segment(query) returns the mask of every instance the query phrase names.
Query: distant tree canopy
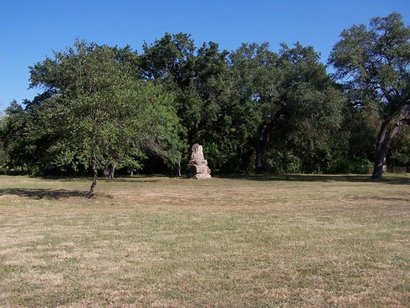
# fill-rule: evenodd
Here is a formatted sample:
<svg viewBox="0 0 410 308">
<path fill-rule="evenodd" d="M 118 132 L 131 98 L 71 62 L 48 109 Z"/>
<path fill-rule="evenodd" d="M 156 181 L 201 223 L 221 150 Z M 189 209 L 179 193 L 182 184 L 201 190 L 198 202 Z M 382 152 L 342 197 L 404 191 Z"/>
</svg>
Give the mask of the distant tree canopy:
<svg viewBox="0 0 410 308">
<path fill-rule="evenodd" d="M 375 162 L 373 178 L 381 178 L 381 166 L 384 161 L 410 167 L 410 153 L 408 127 L 410 114 L 409 99 L 410 28 L 405 26 L 400 15 L 395 13 L 386 17 L 372 19 L 369 26 L 360 25 L 344 30 L 328 61 L 337 69 L 334 76 L 329 75 L 314 48 L 297 43 L 293 46 L 282 44 L 279 52 L 272 51 L 268 44 L 245 43 L 232 52 L 221 50 L 216 42 L 203 43 L 198 48 L 190 35 L 182 33 L 165 35 L 151 44 L 143 44 L 141 55 L 129 47 L 121 48 L 78 41 L 70 48 L 57 53 L 31 67 L 30 86 L 43 91 L 37 96 L 20 104 L 14 100 L 7 109 L 0 123 L 0 136 L 3 147 L 0 152 L 0 163 L 10 172 L 28 172 L 34 174 L 83 174 L 92 171 L 93 177 L 90 195 L 94 194 L 98 172 L 106 172 L 112 179 L 115 170 L 125 171 L 139 169 L 154 172 L 173 172 L 180 176 L 189 158 L 189 149 L 193 143 L 203 143 L 205 154 L 214 173 L 275 173 L 368 172 L 371 160 Z"/>
</svg>

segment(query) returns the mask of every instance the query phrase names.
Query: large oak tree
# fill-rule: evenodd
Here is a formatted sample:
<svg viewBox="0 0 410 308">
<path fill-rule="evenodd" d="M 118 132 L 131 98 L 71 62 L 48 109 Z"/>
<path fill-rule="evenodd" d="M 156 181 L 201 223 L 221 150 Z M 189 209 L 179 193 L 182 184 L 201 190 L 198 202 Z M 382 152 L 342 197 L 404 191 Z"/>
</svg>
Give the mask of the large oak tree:
<svg viewBox="0 0 410 308">
<path fill-rule="evenodd" d="M 379 111 L 380 125 L 375 152 L 374 168 L 372 178 L 377 180 L 382 178 L 383 166 L 393 139 L 404 126 L 410 123 L 410 27 L 405 26 L 401 15 L 396 12 L 385 17 L 373 18 L 368 26 L 362 24 L 356 25 L 342 32 L 340 41 L 333 48 L 329 61 L 336 69 L 336 77 L 343 81 L 352 102 L 359 107 L 368 104 L 375 104 Z"/>
</svg>

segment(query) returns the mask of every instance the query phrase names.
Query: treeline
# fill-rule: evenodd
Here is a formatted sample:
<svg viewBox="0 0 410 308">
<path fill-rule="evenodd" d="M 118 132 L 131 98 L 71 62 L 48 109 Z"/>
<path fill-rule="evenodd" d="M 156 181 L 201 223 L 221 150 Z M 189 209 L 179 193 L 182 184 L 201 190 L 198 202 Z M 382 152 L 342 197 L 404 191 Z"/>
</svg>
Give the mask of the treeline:
<svg viewBox="0 0 410 308">
<path fill-rule="evenodd" d="M 213 173 L 367 173 L 373 163 L 375 167 L 373 177 L 380 178 L 382 163 L 410 167 L 409 108 L 410 90 L 410 28 L 404 25 L 401 14 L 394 13 L 386 17 L 372 19 L 369 25 L 358 25 L 342 32 L 339 42 L 335 45 L 328 61 L 334 67 L 335 73 L 330 75 L 314 48 L 296 43 L 293 47 L 282 43 L 279 52 L 272 51 L 268 44 L 244 43 L 234 51 L 221 50 L 216 42 L 209 42 L 197 47 L 190 35 L 181 33 L 165 35 L 151 44 L 144 44 L 139 54 L 130 47 L 121 48 L 76 41 L 74 46 L 30 67 L 30 87 L 41 89 L 41 94 L 20 104 L 13 101 L 7 109 L 1 123 L 1 163 L 8 171 L 20 171 L 35 174 L 84 174 L 92 170 L 95 175 L 103 171 L 113 175 L 115 170 L 172 173 L 179 175 L 184 172 L 191 146 L 195 143 L 203 144 L 205 154 Z"/>
</svg>

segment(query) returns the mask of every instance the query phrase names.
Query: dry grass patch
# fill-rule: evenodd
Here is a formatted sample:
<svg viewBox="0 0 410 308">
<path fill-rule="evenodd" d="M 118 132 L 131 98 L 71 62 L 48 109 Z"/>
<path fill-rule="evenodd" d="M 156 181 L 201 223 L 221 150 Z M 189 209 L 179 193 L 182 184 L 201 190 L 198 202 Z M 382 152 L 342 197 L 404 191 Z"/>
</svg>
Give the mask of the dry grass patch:
<svg viewBox="0 0 410 308">
<path fill-rule="evenodd" d="M 89 182 L 85 179 L 40 179 L 2 176 L 0 180 L 0 301 L 7 306 L 59 306 L 76 307 L 108 305 L 113 306 L 151 306 L 155 307 L 206 306 L 405 306 L 410 304 L 410 227 L 410 176 L 389 177 L 382 183 L 373 183 L 361 176 L 310 176 L 233 178 L 196 181 L 156 177 L 99 181 L 97 199 L 84 198 Z"/>
</svg>

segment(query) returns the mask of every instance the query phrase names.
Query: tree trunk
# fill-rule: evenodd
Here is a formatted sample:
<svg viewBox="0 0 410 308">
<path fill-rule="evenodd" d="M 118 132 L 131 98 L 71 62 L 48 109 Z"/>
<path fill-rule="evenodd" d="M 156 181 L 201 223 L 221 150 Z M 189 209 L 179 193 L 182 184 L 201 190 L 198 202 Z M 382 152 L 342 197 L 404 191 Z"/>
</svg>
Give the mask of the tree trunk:
<svg viewBox="0 0 410 308">
<path fill-rule="evenodd" d="M 386 157 L 390 148 L 391 142 L 395 136 L 399 131 L 403 125 L 407 124 L 407 117 L 398 121 L 389 132 L 388 127 L 389 122 L 384 121 L 381 127 L 377 142 L 374 167 L 372 175 L 372 180 L 378 181 L 382 179 L 383 173 L 383 167 L 386 161 Z"/>
<path fill-rule="evenodd" d="M 374 166 L 372 177 L 373 180 L 379 180 L 382 178 L 383 172 L 383 164 L 385 160 L 387 153 L 384 149 L 383 145 L 386 141 L 388 122 L 384 121 L 381 126 L 377 141 L 376 148 Z"/>
<path fill-rule="evenodd" d="M 174 176 L 181 177 L 181 163 L 179 159 L 178 162 L 174 164 L 174 166 L 173 170 Z"/>
<path fill-rule="evenodd" d="M 92 166 L 93 178 L 89 193 L 89 198 L 91 198 L 95 196 L 95 189 L 97 182 L 98 173 L 97 166 L 97 161 L 95 157 L 94 157 L 92 161 Z"/>
<path fill-rule="evenodd" d="M 267 149 L 269 141 L 269 125 L 264 124 L 258 129 L 258 133 L 259 137 L 256 142 L 255 151 L 256 156 L 255 159 L 255 172 L 259 174 L 267 172 L 268 170 L 266 163 L 267 163 L 266 159 Z"/>
<path fill-rule="evenodd" d="M 373 173 L 372 174 L 372 180 L 378 181 L 376 180 L 381 180 L 383 175 L 383 166 L 387 155 L 387 151 L 385 151 L 382 149 L 380 149 L 380 150 L 376 152 L 376 157 L 374 165 Z"/>
<path fill-rule="evenodd" d="M 284 113 L 287 103 L 283 102 L 281 107 L 273 116 L 270 121 L 270 122 L 262 124 L 258 129 L 258 139 L 256 140 L 255 151 L 256 155 L 255 162 L 255 173 L 264 173 L 268 171 L 267 164 L 267 153 L 268 147 L 270 140 L 270 135 L 271 131 L 276 127 L 277 122 Z"/>
<path fill-rule="evenodd" d="M 255 172 L 259 174 L 261 174 L 267 171 L 266 160 L 266 152 L 267 144 L 262 141 L 264 140 L 260 141 L 258 140 L 255 150 L 256 154 L 255 163 Z"/>
<path fill-rule="evenodd" d="M 114 178 L 115 171 L 116 167 L 115 164 L 110 164 L 108 168 L 108 178 L 109 180 L 113 180 Z"/>
</svg>

